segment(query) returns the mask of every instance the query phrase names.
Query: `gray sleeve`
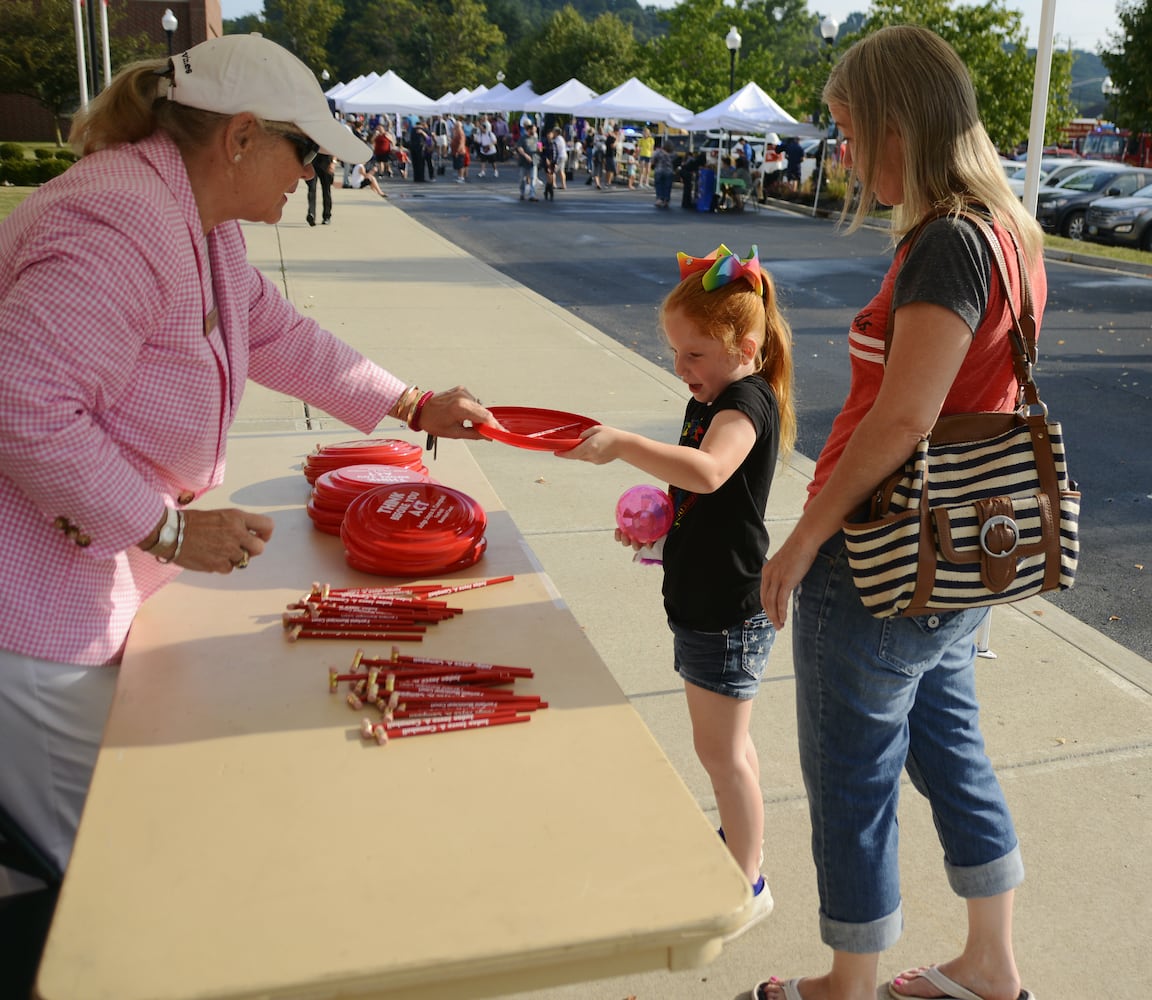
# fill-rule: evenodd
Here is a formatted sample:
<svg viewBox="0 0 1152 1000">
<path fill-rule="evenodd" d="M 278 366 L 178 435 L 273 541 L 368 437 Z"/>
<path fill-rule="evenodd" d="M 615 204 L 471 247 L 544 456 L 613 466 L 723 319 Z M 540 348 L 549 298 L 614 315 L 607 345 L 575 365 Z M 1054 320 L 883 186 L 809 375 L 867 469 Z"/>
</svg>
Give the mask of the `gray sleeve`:
<svg viewBox="0 0 1152 1000">
<path fill-rule="evenodd" d="M 896 279 L 892 307 L 894 311 L 909 303 L 926 302 L 941 306 L 957 314 L 974 334 L 981 322 L 988 304 L 992 266 L 990 251 L 976 228 L 965 220 L 942 218 L 927 225 L 909 252 Z"/>
</svg>

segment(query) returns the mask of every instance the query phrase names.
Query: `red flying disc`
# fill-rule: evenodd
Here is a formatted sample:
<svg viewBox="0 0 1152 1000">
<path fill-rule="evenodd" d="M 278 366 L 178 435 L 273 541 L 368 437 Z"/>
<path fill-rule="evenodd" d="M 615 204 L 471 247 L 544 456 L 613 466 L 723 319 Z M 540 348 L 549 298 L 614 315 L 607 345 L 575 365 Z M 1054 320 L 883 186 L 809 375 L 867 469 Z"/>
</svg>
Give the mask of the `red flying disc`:
<svg viewBox="0 0 1152 1000">
<path fill-rule="evenodd" d="M 307 513 L 318 530 L 338 536 L 344 514 L 351 501 L 364 492 L 380 486 L 404 483 L 432 481 L 430 476 L 404 466 L 372 464 L 358 464 L 343 467 L 322 473 L 315 481 L 307 507 Z"/>
<path fill-rule="evenodd" d="M 405 467 L 423 473 L 428 472 L 422 461 L 423 452 L 420 446 L 400 439 L 375 438 L 333 443 L 318 447 L 304 459 L 303 468 L 306 479 L 311 485 L 325 472 L 356 464 L 375 464 Z"/>
<path fill-rule="evenodd" d="M 489 410 L 502 425 L 503 429 L 486 424 L 478 424 L 476 428 L 480 434 L 494 440 L 528 450 L 555 452 L 569 450 L 581 443 L 580 434 L 588 428 L 598 425 L 599 421 L 578 414 L 543 408 L 508 406 L 490 406 Z"/>
<path fill-rule="evenodd" d="M 396 576 L 418 576 L 463 568 L 476 562 L 485 550 L 486 513 L 475 500 L 456 490 L 430 482 L 411 482 L 375 487 L 354 499 L 349 505 L 340 528 L 340 536 L 345 545 L 347 562 L 355 568 L 368 572 Z"/>
</svg>

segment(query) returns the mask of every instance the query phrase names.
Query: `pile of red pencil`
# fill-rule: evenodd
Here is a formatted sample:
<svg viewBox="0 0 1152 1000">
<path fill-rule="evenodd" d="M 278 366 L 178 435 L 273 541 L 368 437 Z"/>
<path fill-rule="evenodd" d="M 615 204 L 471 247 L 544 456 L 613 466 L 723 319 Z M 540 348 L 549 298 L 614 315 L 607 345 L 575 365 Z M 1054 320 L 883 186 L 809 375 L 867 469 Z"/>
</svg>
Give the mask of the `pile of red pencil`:
<svg viewBox="0 0 1152 1000">
<path fill-rule="evenodd" d="M 347 673 L 329 668 L 329 692 L 338 693 L 341 683 L 348 683 L 347 704 L 358 712 L 370 704 L 380 712 L 378 719 L 363 718 L 360 729 L 362 738 L 382 745 L 395 738 L 481 728 L 530 721 L 530 713 L 548 706 L 538 695 L 518 694 L 511 690 L 517 679 L 535 676 L 530 668 L 466 661 L 402 655 L 395 646 L 388 658 L 369 658 L 358 650 Z"/>
<path fill-rule="evenodd" d="M 332 589 L 327 585 L 313 584 L 311 592 L 289 606 L 282 618 L 289 642 L 299 639 L 337 639 L 363 641 L 420 642 L 427 628 L 464 612 L 462 608 L 450 607 L 441 597 L 511 581 L 515 578 L 510 575 L 462 584 L 409 584 L 385 587 Z"/>
</svg>

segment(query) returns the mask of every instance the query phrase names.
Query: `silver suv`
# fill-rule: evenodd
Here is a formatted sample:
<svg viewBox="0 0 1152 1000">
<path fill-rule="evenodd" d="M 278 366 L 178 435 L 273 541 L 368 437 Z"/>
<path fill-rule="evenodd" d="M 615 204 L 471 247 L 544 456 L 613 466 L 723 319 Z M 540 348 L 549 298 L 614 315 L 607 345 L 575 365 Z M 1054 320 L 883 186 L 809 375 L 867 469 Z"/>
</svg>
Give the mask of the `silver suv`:
<svg viewBox="0 0 1152 1000">
<path fill-rule="evenodd" d="M 1092 202 L 1087 209 L 1085 236 L 1088 241 L 1138 248 L 1145 251 L 1152 251 L 1152 183 L 1127 197 L 1111 197 Z"/>
</svg>

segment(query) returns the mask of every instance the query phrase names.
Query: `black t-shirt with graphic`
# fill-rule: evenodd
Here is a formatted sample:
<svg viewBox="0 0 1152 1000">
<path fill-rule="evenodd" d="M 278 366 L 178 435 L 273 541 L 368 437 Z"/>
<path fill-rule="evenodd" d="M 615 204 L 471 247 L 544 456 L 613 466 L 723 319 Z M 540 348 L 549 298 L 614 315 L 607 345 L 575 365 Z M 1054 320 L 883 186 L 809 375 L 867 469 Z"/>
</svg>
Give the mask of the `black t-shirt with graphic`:
<svg viewBox="0 0 1152 1000">
<path fill-rule="evenodd" d="M 760 375 L 754 375 L 730 384 L 711 405 L 689 399 L 679 445 L 698 448 L 717 412 L 733 408 L 749 417 L 756 431 L 756 442 L 742 464 L 720 488 L 711 494 L 697 494 L 673 487 L 672 496 L 677 516 L 664 544 L 664 602 L 668 617 L 681 626 L 710 633 L 736 624 L 761 610 L 759 591 L 761 569 L 769 541 L 764 519 L 767 500 L 778 455 L 779 421 L 777 402 L 770 386 Z"/>
</svg>

